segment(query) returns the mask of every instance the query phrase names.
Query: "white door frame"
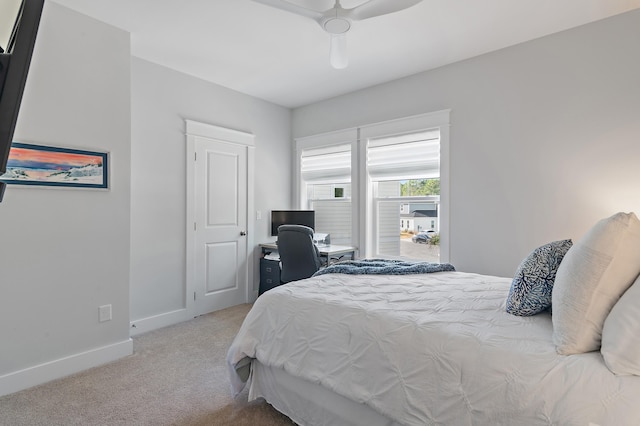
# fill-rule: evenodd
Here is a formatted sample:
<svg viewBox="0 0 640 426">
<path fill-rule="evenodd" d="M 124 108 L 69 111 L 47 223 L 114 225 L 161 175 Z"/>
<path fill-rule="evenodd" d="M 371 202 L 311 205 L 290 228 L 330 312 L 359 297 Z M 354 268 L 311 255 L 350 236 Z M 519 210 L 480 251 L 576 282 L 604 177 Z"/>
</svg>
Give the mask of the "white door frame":
<svg viewBox="0 0 640 426">
<path fill-rule="evenodd" d="M 254 211 L 254 172 L 255 156 L 254 135 L 252 134 L 186 119 L 186 142 L 187 146 L 186 167 L 186 289 L 185 299 L 187 312 L 191 316 L 196 316 L 196 306 L 193 295 L 196 290 L 196 281 L 195 277 L 196 265 L 194 225 L 196 217 L 195 204 L 195 139 L 201 137 L 246 146 L 247 152 L 247 234 L 246 240 L 247 248 L 247 258 L 245 263 L 247 282 L 245 298 L 245 304 L 253 299 L 254 273 L 253 247 L 254 243 L 253 234 L 255 227 L 255 216 L 250 213 Z"/>
</svg>

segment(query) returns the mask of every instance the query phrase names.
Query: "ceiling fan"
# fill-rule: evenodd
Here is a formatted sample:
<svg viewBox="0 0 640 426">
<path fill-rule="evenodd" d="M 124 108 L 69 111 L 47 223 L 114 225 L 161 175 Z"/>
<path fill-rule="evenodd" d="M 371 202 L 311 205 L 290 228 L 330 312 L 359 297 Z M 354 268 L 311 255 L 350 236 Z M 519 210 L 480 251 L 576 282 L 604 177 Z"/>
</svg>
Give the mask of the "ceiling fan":
<svg viewBox="0 0 640 426">
<path fill-rule="evenodd" d="M 256 2 L 294 13 L 315 20 L 331 36 L 330 51 L 330 64 L 337 69 L 347 68 L 348 60 L 345 34 L 349 31 L 353 22 L 396 12 L 413 6 L 423 0 L 370 0 L 360 5 L 350 9 L 346 9 L 341 6 L 340 0 L 336 0 L 332 8 L 322 12 L 307 8 L 290 2 L 286 0 L 253 0 Z"/>
</svg>

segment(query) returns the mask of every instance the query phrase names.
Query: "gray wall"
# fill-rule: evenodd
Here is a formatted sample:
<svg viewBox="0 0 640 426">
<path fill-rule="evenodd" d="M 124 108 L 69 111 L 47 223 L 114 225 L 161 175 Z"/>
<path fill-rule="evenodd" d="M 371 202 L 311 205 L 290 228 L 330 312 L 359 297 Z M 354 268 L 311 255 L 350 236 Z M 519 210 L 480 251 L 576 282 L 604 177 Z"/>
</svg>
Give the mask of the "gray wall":
<svg viewBox="0 0 640 426">
<path fill-rule="evenodd" d="M 520 262 L 534 247 L 555 239 L 578 238 L 596 221 L 617 211 L 640 211 L 639 183 L 640 137 L 640 55 L 637 47 L 640 36 L 640 10 L 625 14 L 423 73 L 293 110 L 293 138 L 442 109 L 452 108 L 450 179 L 451 262 L 460 270 L 511 277 Z"/>
<path fill-rule="evenodd" d="M 255 134 L 255 208 L 262 211 L 262 219 L 255 221 L 255 244 L 270 239 L 269 211 L 273 209 L 291 208 L 290 166 L 291 162 L 291 111 L 287 109 L 137 58 L 132 58 L 132 117 L 131 286 L 131 317 L 138 329 L 145 329 L 175 320 L 162 316 L 185 308 L 186 172 L 186 143 L 184 118 Z M 253 257 L 256 261 L 254 272 L 256 290 L 258 277 L 257 253 L 255 247 Z M 250 212 L 249 220 L 256 218 L 255 212 Z M 151 325 L 145 325 L 144 319 L 151 319 Z"/>
<path fill-rule="evenodd" d="M 130 101 L 130 55 L 129 34 L 76 13 L 54 3 L 46 2 L 14 139 L 16 141 L 110 152 L 110 190 L 62 189 L 9 186 L 0 209 L 0 346 L 0 394 L 27 385 L 120 356 L 131 349 L 129 329 Z M 112 304 L 113 321 L 99 323 L 98 306 Z"/>
</svg>

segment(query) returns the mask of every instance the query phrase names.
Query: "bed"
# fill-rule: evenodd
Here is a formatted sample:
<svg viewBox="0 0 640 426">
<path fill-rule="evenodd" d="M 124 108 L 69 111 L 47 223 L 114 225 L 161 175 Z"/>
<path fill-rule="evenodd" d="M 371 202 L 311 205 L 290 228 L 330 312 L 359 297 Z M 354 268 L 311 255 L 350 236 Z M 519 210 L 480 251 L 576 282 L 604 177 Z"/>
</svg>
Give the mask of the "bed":
<svg viewBox="0 0 640 426">
<path fill-rule="evenodd" d="M 614 374 L 599 349 L 567 355 L 560 354 L 552 316 L 548 310 L 529 316 L 516 316 L 507 312 L 506 303 L 515 279 L 453 271 L 400 275 L 375 275 L 326 274 L 274 288 L 260 296 L 247 316 L 227 355 L 233 392 L 247 391 L 250 400 L 262 398 L 301 425 L 640 425 L 640 376 L 632 374 Z M 631 287 L 636 275 L 613 300 L 612 305 L 624 295 L 640 299 L 640 284 Z M 629 322 L 628 317 L 617 315 L 618 321 L 610 327 L 619 327 L 620 321 Z M 572 248 L 566 256 L 573 259 L 582 252 Z M 633 299 L 625 304 L 638 306 Z"/>
</svg>

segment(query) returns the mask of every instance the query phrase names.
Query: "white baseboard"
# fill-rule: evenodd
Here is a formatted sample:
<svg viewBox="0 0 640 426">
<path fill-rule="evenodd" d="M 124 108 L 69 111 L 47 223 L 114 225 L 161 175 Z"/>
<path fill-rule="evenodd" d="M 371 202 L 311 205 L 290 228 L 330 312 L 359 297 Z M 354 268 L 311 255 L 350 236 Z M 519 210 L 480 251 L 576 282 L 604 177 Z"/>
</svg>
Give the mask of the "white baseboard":
<svg viewBox="0 0 640 426">
<path fill-rule="evenodd" d="M 177 310 L 149 317 L 136 320 L 130 322 L 130 335 L 133 336 L 150 331 L 185 321 L 191 319 L 186 309 Z"/>
<path fill-rule="evenodd" d="M 133 353 L 133 341 L 129 338 L 127 340 L 45 363 L 7 374 L 0 377 L 0 396 L 16 392 L 57 379 L 94 367 L 125 357 Z"/>
</svg>

